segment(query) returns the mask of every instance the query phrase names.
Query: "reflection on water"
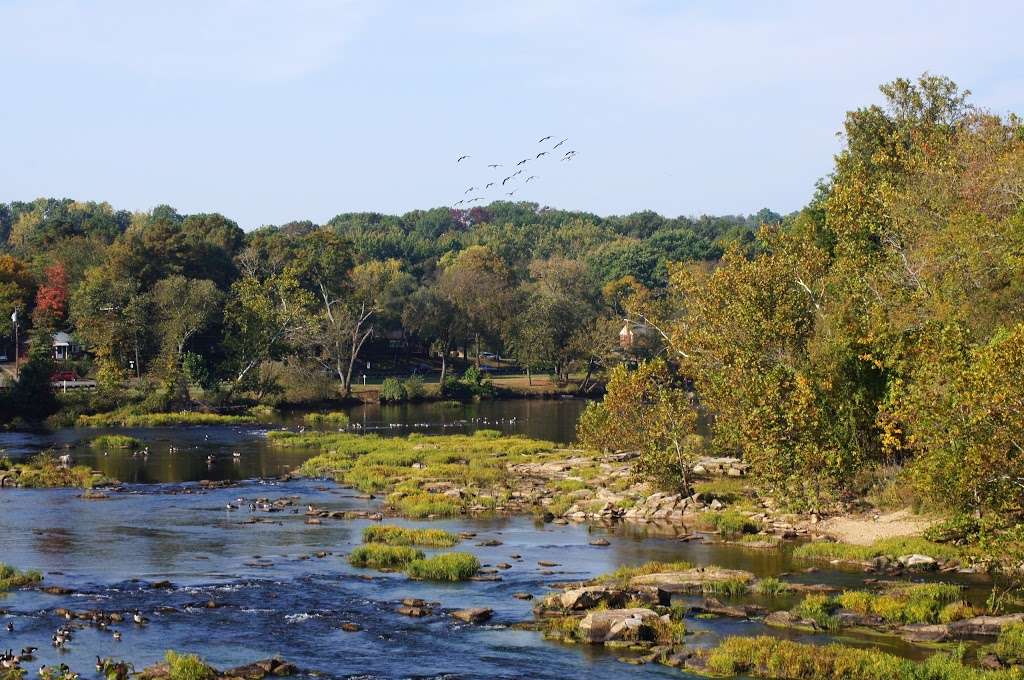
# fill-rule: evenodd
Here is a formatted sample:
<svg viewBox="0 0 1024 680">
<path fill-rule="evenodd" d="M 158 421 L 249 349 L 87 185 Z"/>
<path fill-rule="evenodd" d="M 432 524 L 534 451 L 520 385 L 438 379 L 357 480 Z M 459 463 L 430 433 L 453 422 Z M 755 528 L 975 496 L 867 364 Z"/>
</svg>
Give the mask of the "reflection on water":
<svg viewBox="0 0 1024 680">
<path fill-rule="evenodd" d="M 109 476 L 127 482 L 145 483 L 207 480 L 232 480 L 277 477 L 299 465 L 311 454 L 307 451 L 283 450 L 267 446 L 265 434 L 269 428 L 303 428 L 302 413 L 288 415 L 271 424 L 238 426 L 200 426 L 141 428 L 64 428 L 51 433 L 0 432 L 0 448 L 13 458 L 23 458 L 50 447 L 69 449 L 76 461 L 91 466 Z M 574 442 L 576 422 L 587 401 L 575 399 L 553 400 L 508 400 L 459 405 L 435 402 L 397 405 L 362 404 L 349 410 L 350 418 L 359 430 L 392 437 L 417 432 L 437 434 L 470 432 L 486 428 L 564 443 Z M 104 433 L 124 433 L 144 441 L 148 448 L 147 456 L 135 455 L 130 451 L 107 451 L 90 449 L 87 442 Z"/>
</svg>

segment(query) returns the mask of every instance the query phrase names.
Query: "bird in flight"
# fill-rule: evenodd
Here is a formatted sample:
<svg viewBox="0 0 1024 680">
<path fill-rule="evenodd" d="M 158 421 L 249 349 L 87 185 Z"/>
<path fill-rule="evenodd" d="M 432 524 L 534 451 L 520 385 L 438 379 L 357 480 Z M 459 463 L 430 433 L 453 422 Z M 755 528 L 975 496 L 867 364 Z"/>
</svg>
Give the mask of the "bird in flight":
<svg viewBox="0 0 1024 680">
<path fill-rule="evenodd" d="M 504 178 L 502 182 L 502 186 L 504 186 L 506 182 L 510 180 L 513 177 L 511 176 L 507 176 L 509 177 Z"/>
<path fill-rule="evenodd" d="M 468 155 L 464 155 L 462 156 L 461 156 L 457 159 L 457 163 L 469 158 L 471 157 Z"/>
<path fill-rule="evenodd" d="M 523 173 L 523 170 L 518 170 L 511 176 L 513 177 Z"/>
<path fill-rule="evenodd" d="M 563 139 L 554 146 L 553 149 L 556 149 L 561 146 L 564 142 L 568 140 L 568 138 L 564 138 L 566 139 Z"/>
<path fill-rule="evenodd" d="M 506 195 L 508 196 L 513 196 L 517 191 L 518 190 L 514 190 L 510 192 L 507 192 Z"/>
<path fill-rule="evenodd" d="M 487 183 L 484 188 L 486 189 L 494 185 L 496 183 L 492 182 L 489 182 L 491 183 Z"/>
<path fill-rule="evenodd" d="M 516 164 L 516 166 L 520 166 L 528 162 L 531 159 L 523 159 Z"/>
<path fill-rule="evenodd" d="M 538 159 L 543 156 L 548 154 L 548 152 L 541 152 L 537 154 L 535 158 L 539 158 Z"/>
<path fill-rule="evenodd" d="M 530 175 L 526 180 L 526 184 L 527 183 L 532 180 L 537 178 L 537 176 Z"/>
<path fill-rule="evenodd" d="M 462 204 L 465 202 L 462 200 L 460 200 L 453 205 L 457 206 Z"/>
<path fill-rule="evenodd" d="M 503 164 L 488 164 L 488 166 L 486 167 L 493 168 L 504 167 L 501 165 Z"/>
<path fill-rule="evenodd" d="M 539 141 L 538 139 L 538 143 L 543 143 L 543 142 L 552 138 L 553 137 L 549 135 L 544 137 L 542 137 Z"/>
<path fill-rule="evenodd" d="M 475 186 L 471 186 L 463 193 L 466 194 L 467 194 L 475 190 L 476 188 Z"/>
</svg>

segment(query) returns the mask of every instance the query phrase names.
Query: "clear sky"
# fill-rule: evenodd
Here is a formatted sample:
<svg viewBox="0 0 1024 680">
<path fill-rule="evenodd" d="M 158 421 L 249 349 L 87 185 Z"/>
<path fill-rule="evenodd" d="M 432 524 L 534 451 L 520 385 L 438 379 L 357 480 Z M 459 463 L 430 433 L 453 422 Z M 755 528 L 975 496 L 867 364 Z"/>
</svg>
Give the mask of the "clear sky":
<svg viewBox="0 0 1024 680">
<path fill-rule="evenodd" d="M 550 134 L 578 153 L 572 163 L 541 157 L 505 187 L 518 199 L 606 214 L 653 209 L 669 216 L 796 209 L 807 201 L 816 179 L 828 173 L 845 110 L 879 100 L 878 83 L 927 71 L 948 75 L 975 93 L 975 101 L 997 112 L 1024 112 L 1024 2 L 730 2 L 558 0 L 483 1 L 175 0 L 161 3 L 132 0 L 0 0 L 0 202 L 50 196 L 109 201 L 117 207 L 141 211 L 166 202 L 185 212 L 220 211 L 246 228 L 298 219 L 326 220 L 342 211 L 396 212 L 452 204 L 519 160 L 545 149 L 536 140 Z M 495 187 L 468 195 L 505 198 Z"/>
</svg>

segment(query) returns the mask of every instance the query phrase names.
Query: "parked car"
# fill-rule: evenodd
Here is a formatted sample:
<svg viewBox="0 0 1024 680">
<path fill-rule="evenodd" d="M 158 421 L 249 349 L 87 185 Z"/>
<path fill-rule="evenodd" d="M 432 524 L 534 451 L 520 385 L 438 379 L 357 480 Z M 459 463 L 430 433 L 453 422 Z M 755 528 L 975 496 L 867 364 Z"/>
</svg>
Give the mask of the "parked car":
<svg viewBox="0 0 1024 680">
<path fill-rule="evenodd" d="M 7 362 L 9 361 L 7 355 L 3 353 L 0 353 L 0 362 Z"/>
<path fill-rule="evenodd" d="M 75 371 L 71 370 L 66 370 L 64 371 L 58 371 L 51 374 L 50 381 L 54 383 L 59 382 L 71 382 L 78 381 L 79 377 Z"/>
</svg>

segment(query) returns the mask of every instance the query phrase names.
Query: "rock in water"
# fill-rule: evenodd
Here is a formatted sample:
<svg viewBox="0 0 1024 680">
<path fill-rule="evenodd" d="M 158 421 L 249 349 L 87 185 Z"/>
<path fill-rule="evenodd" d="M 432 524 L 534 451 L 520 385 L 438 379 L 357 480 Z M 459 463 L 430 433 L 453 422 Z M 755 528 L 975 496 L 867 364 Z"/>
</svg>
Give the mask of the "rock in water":
<svg viewBox="0 0 1024 680">
<path fill-rule="evenodd" d="M 453 617 L 469 623 L 480 623 L 490 619 L 493 614 L 493 609 L 478 607 L 459 610 L 452 612 Z"/>
</svg>

